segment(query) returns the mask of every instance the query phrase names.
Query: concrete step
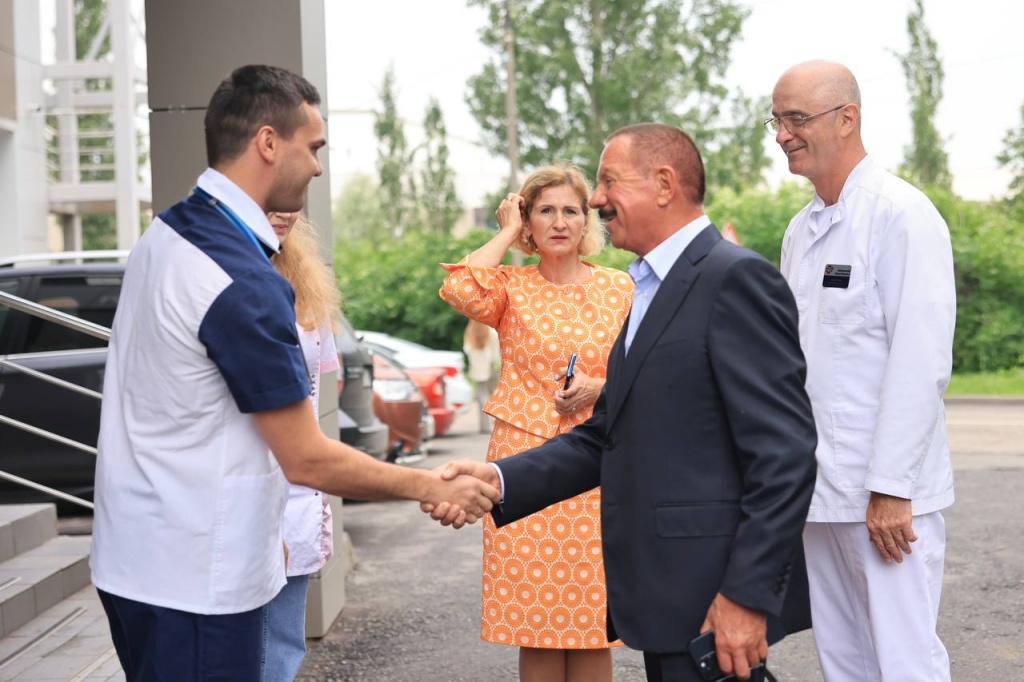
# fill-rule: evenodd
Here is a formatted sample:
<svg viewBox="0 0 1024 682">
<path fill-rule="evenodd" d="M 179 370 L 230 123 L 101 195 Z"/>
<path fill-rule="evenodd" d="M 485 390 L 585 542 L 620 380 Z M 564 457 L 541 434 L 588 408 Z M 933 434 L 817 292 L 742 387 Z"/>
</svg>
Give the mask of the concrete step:
<svg viewBox="0 0 1024 682">
<path fill-rule="evenodd" d="M 25 551 L 38 547 L 50 539 L 57 537 L 57 519 L 55 506 L 51 504 L 21 504 L 19 505 L 0 505 L 0 562 L 6 561 Z"/>
<path fill-rule="evenodd" d="M 96 593 L 90 583 L 89 565 L 90 535 L 59 535 L 56 511 L 53 504 L 0 505 L 0 659 L 0 682 L 11 680 L 91 681 L 124 679 L 110 639 L 105 615 Z"/>
<path fill-rule="evenodd" d="M 125 678 L 111 640 L 107 620 L 95 589 L 90 585 L 75 593 L 0 640 L 0 682 L 124 682 Z"/>
<path fill-rule="evenodd" d="M 58 536 L 56 511 L 53 504 L 30 504 L 26 505 L 0 505 L 0 637 L 11 633 L 89 584 L 89 572 L 88 559 L 91 541 L 89 536 Z"/>
<path fill-rule="evenodd" d="M 90 583 L 89 564 L 90 536 L 69 537 L 63 536 L 53 538 L 38 546 L 0 563 L 0 635 L 5 636 L 13 632 L 63 600 L 73 595 Z"/>
</svg>

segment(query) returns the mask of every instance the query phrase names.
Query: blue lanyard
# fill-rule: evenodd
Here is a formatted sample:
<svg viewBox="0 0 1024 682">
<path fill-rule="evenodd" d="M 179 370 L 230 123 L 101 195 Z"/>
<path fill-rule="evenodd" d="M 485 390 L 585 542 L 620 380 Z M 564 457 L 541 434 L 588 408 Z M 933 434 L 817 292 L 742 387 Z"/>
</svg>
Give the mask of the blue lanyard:
<svg viewBox="0 0 1024 682">
<path fill-rule="evenodd" d="M 225 205 L 200 187 L 197 186 L 192 189 L 192 194 L 197 196 L 210 206 L 217 210 L 238 228 L 257 249 L 261 255 L 269 261 L 269 257 L 261 244 L 252 231 L 241 218 Z"/>
</svg>

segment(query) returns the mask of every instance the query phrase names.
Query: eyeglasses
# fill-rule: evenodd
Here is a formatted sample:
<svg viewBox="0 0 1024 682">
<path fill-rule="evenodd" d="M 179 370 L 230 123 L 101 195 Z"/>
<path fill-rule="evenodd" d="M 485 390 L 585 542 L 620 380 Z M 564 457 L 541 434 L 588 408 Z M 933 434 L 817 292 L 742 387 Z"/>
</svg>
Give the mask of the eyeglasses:
<svg viewBox="0 0 1024 682">
<path fill-rule="evenodd" d="M 829 110 L 810 115 L 793 114 L 769 118 L 764 120 L 763 124 L 769 132 L 776 133 L 780 130 L 780 125 L 785 127 L 791 133 L 796 129 L 803 127 L 808 121 L 839 110 L 848 105 L 846 104 L 841 104 Z"/>
</svg>

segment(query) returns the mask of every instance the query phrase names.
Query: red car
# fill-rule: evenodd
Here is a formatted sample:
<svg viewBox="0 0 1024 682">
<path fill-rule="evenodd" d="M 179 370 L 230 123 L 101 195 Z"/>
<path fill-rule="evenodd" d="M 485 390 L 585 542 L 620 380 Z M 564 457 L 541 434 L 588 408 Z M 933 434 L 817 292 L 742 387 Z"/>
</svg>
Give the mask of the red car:
<svg viewBox="0 0 1024 682">
<path fill-rule="evenodd" d="M 407 464 L 422 460 L 427 454 L 426 442 L 434 433 L 434 423 L 427 409 L 426 400 L 416 384 L 402 367 L 382 354 L 373 352 L 374 373 L 373 382 L 373 409 L 378 419 L 388 426 L 388 442 L 387 461 Z"/>
<path fill-rule="evenodd" d="M 439 367 L 411 368 L 403 365 L 384 349 L 369 344 L 373 349 L 375 358 L 382 356 L 405 372 L 416 385 L 426 401 L 428 411 L 433 420 L 435 436 L 440 436 L 446 433 L 454 421 L 456 414 L 456 408 L 447 402 L 446 381 L 446 369 Z"/>
</svg>

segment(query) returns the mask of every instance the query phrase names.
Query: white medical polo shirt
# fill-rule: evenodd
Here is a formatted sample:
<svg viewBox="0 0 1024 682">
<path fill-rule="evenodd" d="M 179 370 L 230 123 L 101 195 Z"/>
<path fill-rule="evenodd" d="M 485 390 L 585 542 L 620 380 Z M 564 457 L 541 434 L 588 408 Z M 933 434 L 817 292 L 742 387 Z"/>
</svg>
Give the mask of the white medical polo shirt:
<svg viewBox="0 0 1024 682">
<path fill-rule="evenodd" d="M 271 600 L 286 581 L 280 524 L 286 496 L 286 480 L 250 415 L 307 399 L 311 391 L 296 332 L 293 289 L 271 266 L 266 253 L 279 245 L 261 208 L 223 175 L 208 169 L 197 183 L 255 233 L 260 245 L 226 214 L 196 193 L 159 215 L 130 254 L 112 332 L 105 375 L 96 476 L 92 579 L 98 589 L 132 600 L 202 614 L 238 613 L 256 608 Z"/>
</svg>

